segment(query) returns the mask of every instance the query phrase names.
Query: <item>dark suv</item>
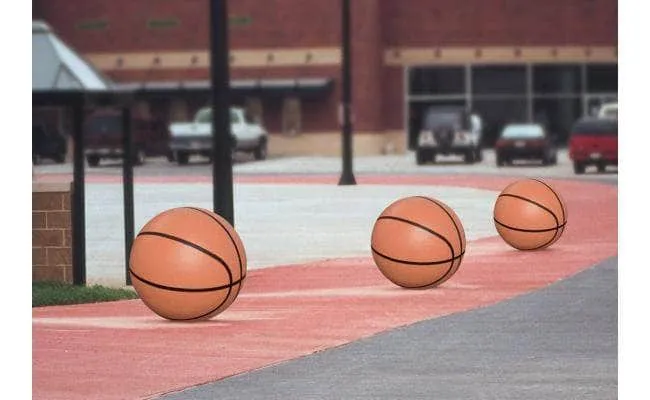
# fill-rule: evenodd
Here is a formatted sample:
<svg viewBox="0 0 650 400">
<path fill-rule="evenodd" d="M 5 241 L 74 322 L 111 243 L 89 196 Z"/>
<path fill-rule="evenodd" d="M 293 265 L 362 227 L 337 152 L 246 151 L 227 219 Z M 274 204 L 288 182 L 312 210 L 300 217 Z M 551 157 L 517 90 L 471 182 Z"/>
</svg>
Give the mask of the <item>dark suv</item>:
<svg viewBox="0 0 650 400">
<path fill-rule="evenodd" d="M 98 110 L 86 118 L 84 127 L 85 143 L 85 155 L 89 166 L 97 166 L 102 159 L 123 159 L 122 115 L 118 110 Z M 147 156 L 170 156 L 168 144 L 168 134 L 165 124 L 158 120 L 147 118 L 132 118 L 133 154 L 133 164 L 138 165 L 143 164 Z"/>
<path fill-rule="evenodd" d="M 462 155 L 466 163 L 470 164 L 482 160 L 481 142 L 482 136 L 482 122 L 479 116 L 471 113 L 463 107 L 429 107 L 424 114 L 422 128 L 418 135 L 416 154 L 416 163 L 420 165 L 430 161 L 436 162 L 436 155 L 448 155 L 453 154 Z"/>
<path fill-rule="evenodd" d="M 67 149 L 66 141 L 65 137 L 56 130 L 46 126 L 45 124 L 38 123 L 34 123 L 32 127 L 32 158 L 33 164 L 40 164 L 43 158 L 51 159 L 58 163 L 63 163 L 65 160 Z"/>
</svg>

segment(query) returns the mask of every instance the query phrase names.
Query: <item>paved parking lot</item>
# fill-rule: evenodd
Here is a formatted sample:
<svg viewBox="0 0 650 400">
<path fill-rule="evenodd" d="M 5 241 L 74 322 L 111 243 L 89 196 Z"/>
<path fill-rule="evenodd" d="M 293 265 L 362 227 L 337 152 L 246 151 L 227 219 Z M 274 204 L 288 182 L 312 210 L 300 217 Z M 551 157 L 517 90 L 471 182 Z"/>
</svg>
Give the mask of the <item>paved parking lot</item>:
<svg viewBox="0 0 650 400">
<path fill-rule="evenodd" d="M 441 157 L 441 163 L 420 166 L 416 165 L 413 153 L 377 156 L 355 157 L 353 163 L 354 173 L 427 174 L 451 174 L 455 173 L 472 174 L 496 174 L 501 175 L 576 178 L 567 151 L 563 149 L 558 152 L 558 164 L 554 166 L 543 166 L 538 163 L 527 163 L 517 162 L 515 166 L 496 167 L 494 150 L 486 149 L 483 162 L 466 166 L 458 156 Z M 287 173 L 330 174 L 341 173 L 341 159 L 337 157 L 308 156 L 280 158 L 273 158 L 263 161 L 254 161 L 246 155 L 237 154 L 233 170 L 235 174 L 280 174 Z M 205 159 L 197 157 L 191 160 L 191 165 L 183 166 L 168 162 L 165 158 L 148 159 L 147 163 L 135 168 L 135 176 L 210 176 L 213 166 Z M 122 174 L 120 162 L 107 160 L 95 168 L 87 168 L 87 174 L 116 175 Z M 34 167 L 35 173 L 72 173 L 72 164 L 58 165 L 50 163 Z M 616 169 L 609 169 L 607 174 L 597 174 L 593 168 L 585 174 L 578 176 L 582 179 L 617 180 Z"/>
</svg>

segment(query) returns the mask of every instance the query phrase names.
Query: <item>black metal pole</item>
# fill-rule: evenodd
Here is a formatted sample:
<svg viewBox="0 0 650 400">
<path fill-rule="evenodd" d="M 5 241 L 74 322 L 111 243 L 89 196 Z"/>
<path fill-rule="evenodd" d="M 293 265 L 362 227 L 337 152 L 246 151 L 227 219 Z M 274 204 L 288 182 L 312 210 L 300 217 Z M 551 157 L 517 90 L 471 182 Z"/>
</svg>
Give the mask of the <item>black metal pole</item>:
<svg viewBox="0 0 650 400">
<path fill-rule="evenodd" d="M 232 165 L 232 153 L 230 117 L 229 66 L 227 0 L 210 0 L 210 41 L 211 45 L 210 54 L 211 82 L 212 112 L 212 137 L 213 181 L 213 204 L 214 212 L 222 216 L 234 226 L 233 188 Z"/>
<path fill-rule="evenodd" d="M 72 108 L 73 114 L 73 119 L 72 123 L 74 147 L 73 156 L 73 178 L 72 211 L 73 259 L 73 283 L 76 285 L 86 285 L 86 271 L 85 264 L 86 258 L 85 247 L 85 186 L 84 181 L 85 177 L 84 168 L 84 139 L 83 130 L 84 110 L 85 100 L 83 95 L 80 94 L 75 100 Z"/>
<path fill-rule="evenodd" d="M 130 252 L 134 238 L 134 204 L 133 181 L 133 163 L 134 153 L 132 135 L 131 110 L 129 106 L 122 108 L 122 129 L 123 167 L 123 195 L 124 217 L 125 247 L 125 267 L 126 285 L 131 285 L 131 278 L 129 272 L 129 264 Z"/>
<path fill-rule="evenodd" d="M 339 185 L 355 185 L 356 183 L 353 172 L 352 161 L 353 157 L 352 140 L 351 99 L 351 46 L 350 23 L 350 0 L 342 0 L 341 4 L 342 10 L 342 102 L 341 106 L 342 116 L 342 173 L 340 178 Z"/>
</svg>

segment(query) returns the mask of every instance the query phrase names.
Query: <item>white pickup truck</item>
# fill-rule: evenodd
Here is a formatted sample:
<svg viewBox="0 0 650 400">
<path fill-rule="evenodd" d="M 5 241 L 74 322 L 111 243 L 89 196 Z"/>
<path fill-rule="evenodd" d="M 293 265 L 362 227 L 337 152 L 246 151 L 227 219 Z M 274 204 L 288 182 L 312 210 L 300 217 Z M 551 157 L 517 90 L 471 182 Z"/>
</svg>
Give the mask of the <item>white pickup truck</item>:
<svg viewBox="0 0 650 400">
<path fill-rule="evenodd" d="M 169 125 L 170 137 L 169 147 L 172 153 L 172 160 L 176 160 L 180 166 L 188 163 L 191 155 L 202 155 L 211 159 L 212 153 L 212 107 L 204 107 L 197 112 L 192 122 L 176 122 Z M 233 151 L 241 151 L 253 153 L 256 160 L 266 159 L 267 153 L 268 133 L 263 127 L 249 119 L 242 108 L 230 107 L 230 116 Z"/>
</svg>

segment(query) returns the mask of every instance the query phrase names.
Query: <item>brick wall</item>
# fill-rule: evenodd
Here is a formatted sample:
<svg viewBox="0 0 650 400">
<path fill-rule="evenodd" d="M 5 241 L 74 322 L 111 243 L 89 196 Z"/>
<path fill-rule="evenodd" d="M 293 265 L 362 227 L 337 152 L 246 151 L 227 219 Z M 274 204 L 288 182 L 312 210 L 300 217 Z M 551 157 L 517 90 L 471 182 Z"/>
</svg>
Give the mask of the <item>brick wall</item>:
<svg viewBox="0 0 650 400">
<path fill-rule="evenodd" d="M 613 46 L 617 44 L 618 14 L 618 0 L 408 0 L 399 1 L 382 0 L 382 18 L 385 42 L 385 46 L 491 46 L 501 45 L 514 46 L 553 45 L 557 46 L 570 45 Z"/>
<path fill-rule="evenodd" d="M 33 183 L 32 194 L 32 281 L 55 281 L 72 283 L 72 240 L 71 217 L 71 183 Z"/>
</svg>

